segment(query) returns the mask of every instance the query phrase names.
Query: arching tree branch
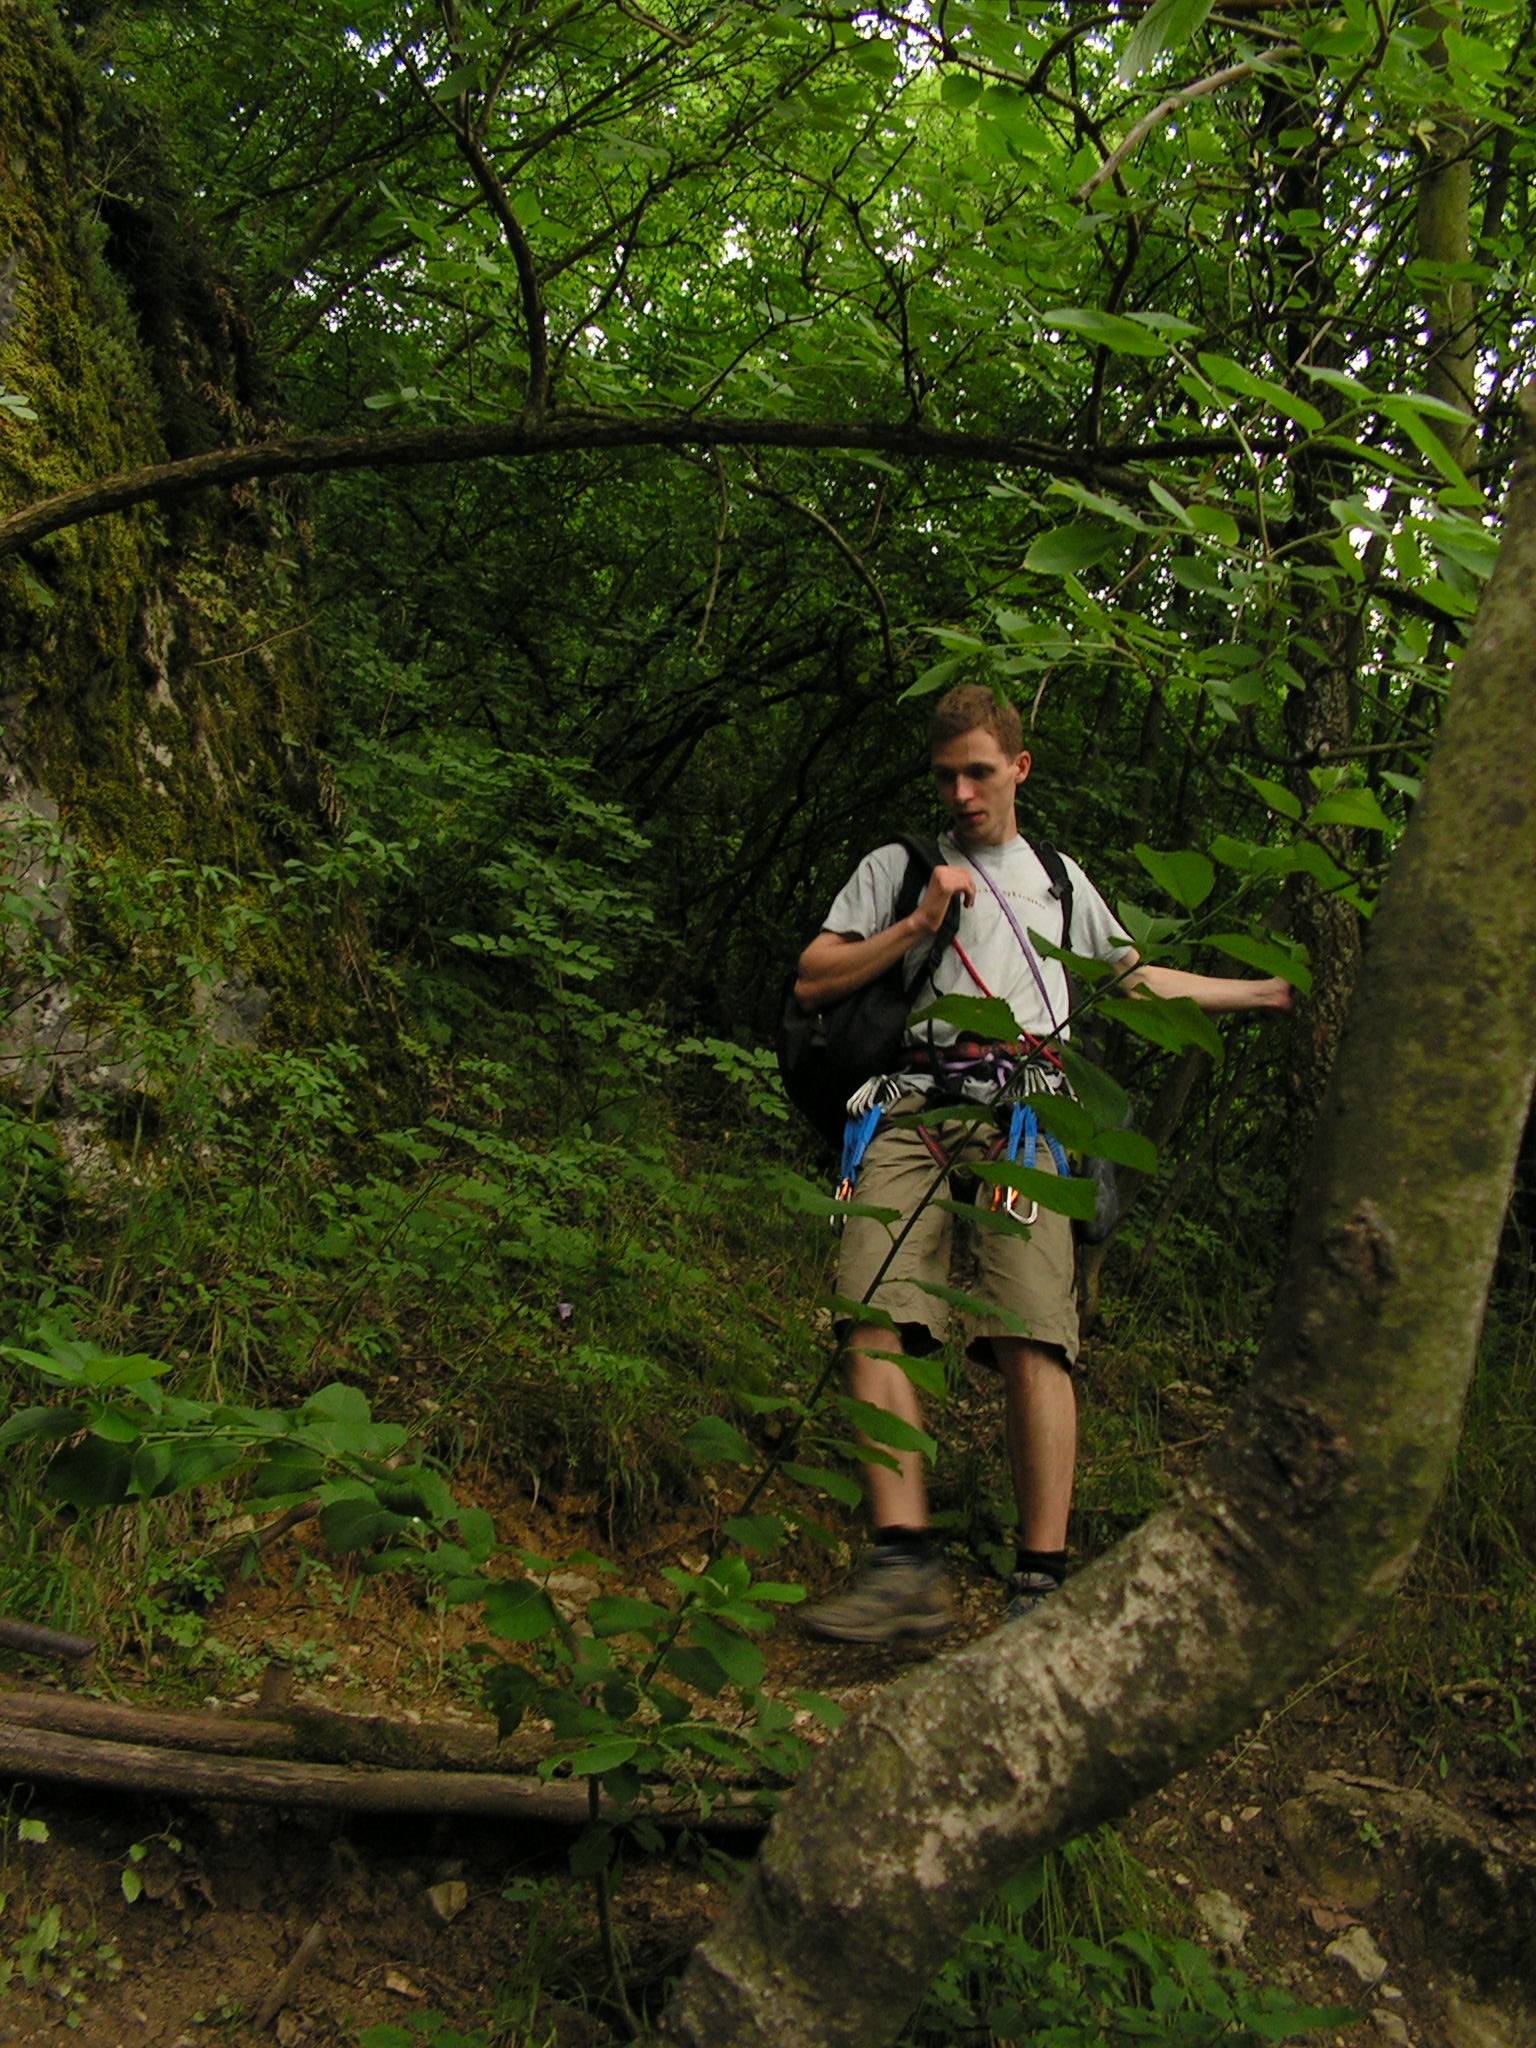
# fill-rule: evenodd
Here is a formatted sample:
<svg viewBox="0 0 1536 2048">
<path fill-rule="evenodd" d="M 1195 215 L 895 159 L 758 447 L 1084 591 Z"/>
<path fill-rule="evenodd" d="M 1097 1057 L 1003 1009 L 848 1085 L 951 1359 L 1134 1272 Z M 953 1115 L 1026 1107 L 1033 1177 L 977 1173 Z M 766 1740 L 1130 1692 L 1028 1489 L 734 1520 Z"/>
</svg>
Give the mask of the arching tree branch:
<svg viewBox="0 0 1536 2048">
<path fill-rule="evenodd" d="M 872 452 L 945 464 L 982 464 L 1036 469 L 1048 475 L 1092 478 L 1142 499 L 1147 494 L 1143 480 L 1121 466 L 1097 462 L 1094 456 L 1016 434 L 936 430 L 911 422 L 866 424 L 681 415 L 665 419 L 554 412 L 539 422 L 508 420 L 476 425 L 313 436 L 244 445 L 117 474 L 40 500 L 0 520 L 0 558 L 89 519 L 153 501 L 168 501 L 201 489 L 289 475 L 462 463 L 488 458 L 534 458 L 626 448 L 702 449 L 733 446 L 827 452 Z"/>
</svg>

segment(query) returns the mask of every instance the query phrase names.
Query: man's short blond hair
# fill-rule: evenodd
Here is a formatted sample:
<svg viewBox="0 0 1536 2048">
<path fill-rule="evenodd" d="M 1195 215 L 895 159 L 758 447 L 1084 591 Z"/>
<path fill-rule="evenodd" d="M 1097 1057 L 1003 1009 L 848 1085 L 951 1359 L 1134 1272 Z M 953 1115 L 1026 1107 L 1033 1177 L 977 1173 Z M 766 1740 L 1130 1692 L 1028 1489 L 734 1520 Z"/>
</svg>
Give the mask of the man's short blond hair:
<svg viewBox="0 0 1536 2048">
<path fill-rule="evenodd" d="M 1021 716 L 1013 703 L 1002 700 L 989 686 L 981 684 L 962 684 L 951 689 L 941 697 L 932 714 L 930 724 L 930 747 L 934 748 L 976 729 L 983 729 L 992 736 L 1011 760 L 1021 753 L 1024 747 Z"/>
</svg>

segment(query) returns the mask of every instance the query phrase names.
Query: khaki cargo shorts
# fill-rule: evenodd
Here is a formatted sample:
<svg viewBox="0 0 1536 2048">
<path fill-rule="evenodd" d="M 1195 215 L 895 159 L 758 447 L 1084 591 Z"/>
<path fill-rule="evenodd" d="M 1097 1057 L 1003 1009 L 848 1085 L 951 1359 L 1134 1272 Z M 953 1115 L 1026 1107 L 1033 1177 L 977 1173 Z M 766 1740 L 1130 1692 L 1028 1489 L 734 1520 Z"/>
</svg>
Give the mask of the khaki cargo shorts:
<svg viewBox="0 0 1536 2048">
<path fill-rule="evenodd" d="M 1079 1321 L 1074 1290 L 1074 1249 L 1070 1219 L 1042 1206 L 1027 1235 L 978 1224 L 974 1230 L 980 1270 L 978 1281 L 967 1292 L 1005 1314 L 965 1313 L 967 1345 L 971 1356 L 990 1363 L 993 1337 L 1026 1335 L 1027 1341 L 1061 1351 L 1069 1368 L 1079 1349 Z M 906 1348 L 916 1355 L 936 1348 L 943 1340 L 950 1306 L 919 1283 L 948 1287 L 953 1214 L 930 1203 L 922 1210 L 870 1300 L 900 1326 Z M 888 1119 L 921 1107 L 924 1097 L 913 1094 L 892 1106 L 865 1155 L 854 1198 L 859 1203 L 898 1211 L 905 1221 L 932 1187 L 940 1164 L 916 1126 L 894 1124 Z M 850 1215 L 842 1241 L 836 1292 L 846 1301 L 864 1299 L 902 1226 Z M 966 1162 L 986 1158 L 998 1135 L 993 1123 L 935 1119 L 924 1123 L 927 1136 L 954 1168 L 953 1182 L 936 1190 L 941 1198 L 970 1193 L 963 1173 Z M 1056 1171 L 1042 1137 L 1034 1163 L 1038 1171 Z M 977 1204 L 990 1204 L 993 1188 L 982 1182 L 976 1188 Z"/>
</svg>

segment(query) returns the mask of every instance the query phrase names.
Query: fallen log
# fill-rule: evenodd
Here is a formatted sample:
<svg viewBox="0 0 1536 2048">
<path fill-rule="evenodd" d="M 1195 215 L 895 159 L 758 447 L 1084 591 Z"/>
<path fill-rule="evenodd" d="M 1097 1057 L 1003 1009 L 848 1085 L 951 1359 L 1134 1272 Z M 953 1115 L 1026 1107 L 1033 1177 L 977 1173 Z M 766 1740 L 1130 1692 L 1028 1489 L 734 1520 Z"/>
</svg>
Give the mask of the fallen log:
<svg viewBox="0 0 1536 2048">
<path fill-rule="evenodd" d="M 386 1716 L 348 1714 L 303 1704 L 286 1705 L 280 1714 L 226 1710 L 161 1710 L 55 1692 L 0 1690 L 0 1722 L 116 1742 L 139 1742 L 149 1747 L 336 1763 L 369 1763 L 413 1769 L 484 1770 L 495 1764 L 496 1739 L 490 1726 L 456 1729 L 440 1725 L 429 1730 Z"/>
<path fill-rule="evenodd" d="M 168 1750 L 141 1743 L 110 1741 L 10 1725 L 0 1727 L 0 1778 L 90 1785 L 204 1801 L 367 1812 L 454 1815 L 475 1819 L 509 1819 L 569 1827 L 585 1826 L 590 1816 L 585 1782 L 550 1783 L 500 1773 L 412 1770 L 334 1765 Z M 667 1791 L 642 1810 L 644 1817 L 661 1827 L 753 1839 L 765 1832 L 769 1815 L 746 1800 L 714 1803 L 705 1818 L 695 1802 Z M 621 1819 L 621 1808 L 604 1800 L 600 1817 Z"/>
<path fill-rule="evenodd" d="M 93 1640 L 42 1626 L 0 1617 L 0 1648 L 8 1648 L 73 1663 L 82 1663 L 96 1653 L 97 1643 Z"/>
</svg>

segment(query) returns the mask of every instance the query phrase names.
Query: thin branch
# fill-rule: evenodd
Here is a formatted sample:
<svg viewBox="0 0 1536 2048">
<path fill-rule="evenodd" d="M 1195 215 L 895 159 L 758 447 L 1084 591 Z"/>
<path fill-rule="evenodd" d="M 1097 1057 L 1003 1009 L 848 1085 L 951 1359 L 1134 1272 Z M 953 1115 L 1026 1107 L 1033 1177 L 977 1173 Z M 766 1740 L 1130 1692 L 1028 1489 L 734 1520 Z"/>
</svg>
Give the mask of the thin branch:
<svg viewBox="0 0 1536 2048">
<path fill-rule="evenodd" d="M 711 450 L 711 456 L 718 483 L 720 503 L 720 517 L 715 540 L 712 572 L 699 631 L 695 643 L 695 652 L 701 652 L 705 646 L 719 585 L 723 556 L 723 549 L 728 530 L 729 502 L 726 473 L 717 451 Z"/>
<path fill-rule="evenodd" d="M 548 329 L 540 277 L 530 244 L 501 181 L 482 148 L 470 120 L 466 95 L 457 120 L 433 97 L 408 51 L 402 53 L 403 61 L 422 98 L 449 130 L 477 185 L 500 226 L 512 254 L 518 276 L 529 356 L 525 417 L 535 421 L 543 418 L 550 405 L 550 377 Z"/>
<path fill-rule="evenodd" d="M 594 1894 L 602 1948 L 610 1985 L 626 2037 L 631 2041 L 640 2039 L 642 2028 L 631 2007 L 619 1958 L 611 1907 L 611 1893 L 606 1864 L 594 1872 Z M 588 1801 L 589 1825 L 596 1825 L 602 1809 L 602 1797 L 598 1777 L 588 1777 Z"/>
<path fill-rule="evenodd" d="M 1166 119 L 1184 106 L 1250 76 L 1268 71 L 1284 62 L 1305 55 L 1297 46 L 1290 45 L 1245 62 L 1228 67 L 1167 96 L 1136 123 L 1126 138 L 1099 168 L 1072 195 L 1081 204 L 1117 172 L 1151 132 Z"/>
<path fill-rule="evenodd" d="M 760 481 L 745 479 L 745 488 L 755 495 L 765 497 L 800 514 L 822 531 L 859 577 L 871 595 L 879 613 L 888 678 L 894 686 L 896 681 L 897 663 L 888 608 L 877 581 L 856 550 L 835 524 L 818 511 L 792 495 Z"/>
</svg>

